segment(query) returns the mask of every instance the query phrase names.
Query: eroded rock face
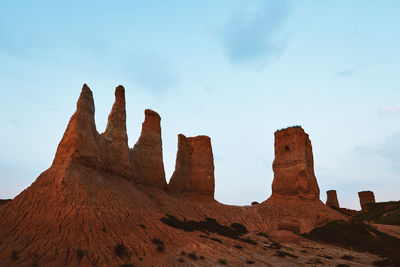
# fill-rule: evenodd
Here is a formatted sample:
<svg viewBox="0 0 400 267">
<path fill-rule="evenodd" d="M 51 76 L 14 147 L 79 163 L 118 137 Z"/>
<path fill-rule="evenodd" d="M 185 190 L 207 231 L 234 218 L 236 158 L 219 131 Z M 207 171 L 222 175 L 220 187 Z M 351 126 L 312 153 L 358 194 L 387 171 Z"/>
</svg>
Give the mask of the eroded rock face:
<svg viewBox="0 0 400 267">
<path fill-rule="evenodd" d="M 141 134 L 136 144 L 130 152 L 131 161 L 134 172 L 134 179 L 137 183 L 163 189 L 166 188 L 165 172 L 164 170 L 162 150 L 161 128 L 160 124 L 161 118 L 158 113 L 149 109 L 145 109 L 145 120 L 142 125 L 142 129 Z"/>
<path fill-rule="evenodd" d="M 84 84 L 79 98 L 77 102 L 77 108 L 70 120 L 66 130 L 60 143 L 57 150 L 53 165 L 64 166 L 70 164 L 70 163 L 83 165 L 92 168 L 97 168 L 101 166 L 101 140 L 96 128 L 94 116 L 95 108 L 92 92 L 88 86 Z"/>
<path fill-rule="evenodd" d="M 330 190 L 325 193 L 327 193 L 327 197 L 326 204 L 327 206 L 335 208 L 339 208 L 339 202 L 338 202 L 336 190 Z"/>
<path fill-rule="evenodd" d="M 273 164 L 274 178 L 272 186 L 272 196 L 277 196 L 308 199 L 319 199 L 319 194 L 320 192 L 314 172 L 313 163 L 313 156 L 311 143 L 308 136 L 301 127 L 291 127 L 275 132 L 275 158 Z"/>
<path fill-rule="evenodd" d="M 128 140 L 126 126 L 125 92 L 124 86 L 119 85 L 115 91 L 115 101 L 113 105 L 111 113 L 109 114 L 107 126 L 104 134 L 102 134 L 105 151 L 104 155 L 106 168 L 112 172 L 128 179 L 132 177 L 132 168 L 129 153 Z"/>
<path fill-rule="evenodd" d="M 373 203 L 375 203 L 375 199 L 374 194 L 372 191 L 360 191 L 362 192 L 358 192 L 360 203 L 361 208 L 364 212 L 364 210 L 368 210 L 369 207 L 368 204 Z"/>
<path fill-rule="evenodd" d="M 214 197 L 214 189 L 215 185 L 214 176 L 214 167 L 211 143 L 211 139 L 207 136 L 186 137 L 181 134 L 178 137 L 178 149 L 175 170 L 170 180 L 169 186 L 169 190 L 176 193 L 193 192 Z"/>
</svg>

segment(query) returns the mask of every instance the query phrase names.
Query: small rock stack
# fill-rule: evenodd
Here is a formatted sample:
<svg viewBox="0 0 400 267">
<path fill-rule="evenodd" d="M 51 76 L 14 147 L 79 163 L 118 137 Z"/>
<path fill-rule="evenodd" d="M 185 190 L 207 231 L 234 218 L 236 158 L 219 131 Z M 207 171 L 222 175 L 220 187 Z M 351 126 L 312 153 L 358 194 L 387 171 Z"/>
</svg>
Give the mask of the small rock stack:
<svg viewBox="0 0 400 267">
<path fill-rule="evenodd" d="M 330 190 L 326 192 L 327 194 L 327 196 L 326 205 L 332 208 L 339 208 L 339 202 L 338 202 L 336 190 Z"/>
<path fill-rule="evenodd" d="M 365 211 L 369 209 L 371 203 L 375 203 L 375 197 L 373 192 L 371 191 L 360 191 L 362 192 L 358 192 L 360 203 L 360 204 L 362 211 Z"/>
</svg>

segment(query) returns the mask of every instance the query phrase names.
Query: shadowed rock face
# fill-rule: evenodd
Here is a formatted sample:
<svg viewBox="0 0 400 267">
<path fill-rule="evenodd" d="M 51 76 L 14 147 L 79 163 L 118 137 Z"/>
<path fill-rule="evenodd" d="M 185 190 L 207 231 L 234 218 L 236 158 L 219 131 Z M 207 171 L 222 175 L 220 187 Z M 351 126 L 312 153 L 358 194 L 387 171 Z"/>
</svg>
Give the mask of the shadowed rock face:
<svg viewBox="0 0 400 267">
<path fill-rule="evenodd" d="M 142 129 L 141 134 L 136 144 L 130 152 L 131 163 L 134 170 L 134 178 L 135 182 L 145 185 L 163 189 L 166 188 L 165 172 L 163 162 L 162 149 L 161 128 L 160 124 L 161 118 L 159 114 L 149 109 L 145 109 L 145 120 L 142 125 Z"/>
<path fill-rule="evenodd" d="M 311 143 L 308 136 L 301 127 L 293 127 L 275 132 L 275 158 L 273 164 L 274 178 L 272 186 L 272 196 L 279 196 L 295 198 L 311 199 L 319 199 L 319 193 L 320 193 L 313 167 L 313 156 Z"/>
<path fill-rule="evenodd" d="M 360 191 L 362 192 L 358 192 L 360 203 L 361 208 L 364 212 L 364 210 L 368 210 L 368 204 L 373 203 L 375 203 L 375 199 L 374 194 L 372 191 Z"/>
<path fill-rule="evenodd" d="M 214 197 L 214 188 L 215 184 L 214 177 L 214 167 L 211 140 L 208 136 L 200 136 L 187 138 L 181 134 L 178 137 L 178 149 L 175 170 L 171 178 L 169 185 L 169 190 L 176 193 L 191 192 L 207 195 Z"/>
<path fill-rule="evenodd" d="M 325 193 L 327 193 L 327 197 L 326 204 L 327 206 L 335 208 L 339 208 L 339 202 L 338 202 L 336 190 L 330 190 Z"/>
</svg>

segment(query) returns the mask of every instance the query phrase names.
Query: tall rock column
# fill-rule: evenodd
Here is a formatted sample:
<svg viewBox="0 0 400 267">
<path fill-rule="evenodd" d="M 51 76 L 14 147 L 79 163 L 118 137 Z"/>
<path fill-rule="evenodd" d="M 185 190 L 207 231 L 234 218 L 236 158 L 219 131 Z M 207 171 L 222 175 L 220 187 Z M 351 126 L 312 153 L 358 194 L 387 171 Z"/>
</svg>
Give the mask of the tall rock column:
<svg viewBox="0 0 400 267">
<path fill-rule="evenodd" d="M 273 164 L 274 177 L 272 185 L 272 197 L 277 196 L 296 198 L 309 199 L 307 200 L 319 199 L 320 192 L 314 172 L 313 164 L 313 156 L 311 143 L 308 136 L 301 127 L 296 126 L 280 130 L 275 132 L 275 158 Z"/>
<path fill-rule="evenodd" d="M 326 204 L 327 206 L 335 208 L 339 208 L 339 202 L 338 202 L 336 190 L 330 190 L 325 193 L 327 193 L 327 197 Z"/>
<path fill-rule="evenodd" d="M 128 140 L 126 126 L 125 89 L 121 85 L 115 88 L 115 100 L 110 114 L 109 114 L 107 126 L 105 131 L 102 135 L 105 147 L 104 160 L 106 169 L 128 179 L 132 178 L 132 171 L 129 153 Z"/>
<path fill-rule="evenodd" d="M 373 192 L 371 191 L 360 191 L 362 192 L 358 192 L 360 203 L 361 208 L 363 211 L 368 210 L 369 206 L 368 204 L 375 203 L 375 197 Z"/>
<path fill-rule="evenodd" d="M 92 91 L 90 89 L 86 84 L 84 84 L 77 103 L 77 109 L 70 119 L 67 128 L 59 145 L 52 165 L 58 164 L 56 165 L 60 166 L 71 163 L 82 165 L 93 168 L 97 168 L 101 165 L 100 150 L 101 143 L 100 136 L 96 130 L 95 119 L 94 120 L 95 109 Z"/>
<path fill-rule="evenodd" d="M 214 197 L 215 180 L 214 179 L 214 167 L 211 140 L 208 136 L 185 137 L 181 133 L 178 137 L 178 147 L 175 170 L 170 180 L 169 186 L 169 190 L 176 193 L 191 192 Z"/>
<path fill-rule="evenodd" d="M 145 120 L 142 125 L 142 129 L 141 134 L 137 142 L 130 151 L 130 157 L 132 164 L 134 175 L 134 179 L 137 183 L 163 189 L 166 188 L 165 172 L 163 162 L 162 147 L 161 128 L 160 124 L 161 118 L 159 114 L 149 109 L 145 109 Z"/>
</svg>

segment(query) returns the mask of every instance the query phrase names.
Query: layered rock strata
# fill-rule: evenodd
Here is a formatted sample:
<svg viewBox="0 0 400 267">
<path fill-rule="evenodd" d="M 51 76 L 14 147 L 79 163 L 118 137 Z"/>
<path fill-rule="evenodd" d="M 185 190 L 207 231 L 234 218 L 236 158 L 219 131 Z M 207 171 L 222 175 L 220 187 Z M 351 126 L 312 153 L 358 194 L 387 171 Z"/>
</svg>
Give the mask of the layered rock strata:
<svg viewBox="0 0 400 267">
<path fill-rule="evenodd" d="M 158 113 L 149 109 L 145 109 L 145 119 L 142 125 L 142 129 L 141 134 L 137 142 L 131 150 L 130 155 L 132 166 L 134 170 L 134 179 L 137 183 L 162 189 L 166 189 L 166 182 L 163 161 L 162 149 L 161 128 L 160 124 L 161 118 Z"/>
<path fill-rule="evenodd" d="M 373 192 L 371 191 L 360 191 L 362 192 L 358 192 L 359 199 L 361 208 L 363 211 L 368 210 L 369 206 L 370 205 L 368 204 L 375 203 L 375 197 Z"/>
<path fill-rule="evenodd" d="M 326 192 L 327 194 L 327 196 L 326 205 L 333 208 L 339 208 L 339 202 L 338 202 L 336 190 L 330 190 Z"/>
<path fill-rule="evenodd" d="M 301 127 L 293 127 L 275 132 L 275 158 L 273 164 L 274 177 L 272 187 L 272 196 L 276 195 L 286 197 L 307 199 L 311 200 L 315 199 L 319 199 L 320 192 L 314 172 L 314 167 L 312 149 L 311 143 L 308 136 Z"/>
<path fill-rule="evenodd" d="M 169 182 L 169 191 L 177 193 L 192 192 L 214 197 L 214 189 L 215 185 L 214 176 L 214 166 L 212 149 L 211 144 L 211 139 L 207 136 L 186 137 L 181 134 L 178 137 L 178 147 L 175 170 Z"/>
</svg>

